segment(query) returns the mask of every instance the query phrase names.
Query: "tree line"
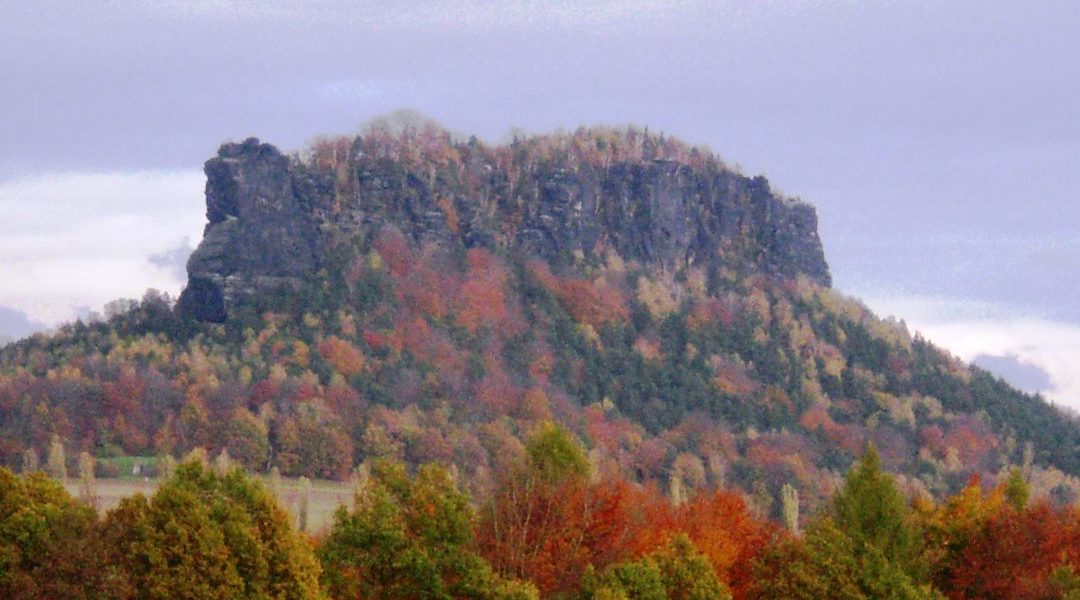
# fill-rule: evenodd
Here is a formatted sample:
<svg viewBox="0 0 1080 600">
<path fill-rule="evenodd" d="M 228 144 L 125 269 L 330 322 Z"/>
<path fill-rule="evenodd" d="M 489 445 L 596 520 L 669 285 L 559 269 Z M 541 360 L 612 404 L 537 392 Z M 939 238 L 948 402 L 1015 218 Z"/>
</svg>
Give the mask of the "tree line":
<svg viewBox="0 0 1080 600">
<path fill-rule="evenodd" d="M 499 475 L 485 496 L 471 496 L 460 488 L 455 469 L 432 462 L 411 470 L 397 461 L 378 460 L 358 474 L 354 503 L 338 508 L 331 527 L 313 534 L 302 532 L 265 486 L 238 467 L 194 458 L 181 463 L 150 497 L 130 496 L 102 517 L 40 470 L 19 476 L 0 468 L 0 596 L 7 598 L 310 598 L 568 599 L 965 598 L 1074 598 L 1080 596 L 1080 510 L 1030 499 L 1030 490 L 1020 469 L 992 489 L 973 479 L 962 491 L 941 501 L 901 495 L 872 445 L 848 472 L 842 485 L 818 513 L 800 517 L 798 494 L 789 485 L 781 495 L 783 522 L 769 520 L 751 510 L 739 492 L 700 492 L 679 502 L 654 488 L 593 472 L 578 439 L 566 430 L 547 421 L 535 427 L 520 458 Z"/>
</svg>

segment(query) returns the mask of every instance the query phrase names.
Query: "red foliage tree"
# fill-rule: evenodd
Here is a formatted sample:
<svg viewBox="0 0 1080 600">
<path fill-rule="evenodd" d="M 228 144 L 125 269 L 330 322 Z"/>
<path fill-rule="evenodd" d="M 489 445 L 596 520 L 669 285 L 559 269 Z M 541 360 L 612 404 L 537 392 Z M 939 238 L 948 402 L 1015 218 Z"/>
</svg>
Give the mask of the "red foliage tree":
<svg viewBox="0 0 1080 600">
<path fill-rule="evenodd" d="M 531 261 L 528 266 L 530 272 L 537 281 L 555 296 L 576 321 L 596 326 L 609 322 L 626 320 L 629 315 L 629 308 L 625 297 L 619 288 L 603 280 L 593 281 L 573 277 L 563 278 L 553 274 L 545 262 Z"/>
<path fill-rule="evenodd" d="M 400 230 L 392 227 L 383 228 L 374 242 L 374 247 L 385 262 L 392 275 L 396 277 L 402 277 L 410 270 L 413 260 L 412 253 L 407 240 Z"/>
<path fill-rule="evenodd" d="M 1061 566 L 1070 566 L 1075 572 L 1080 565 L 1080 519 L 1075 508 L 1057 510 L 1044 502 L 1024 510 L 1017 511 L 1007 508 L 990 518 L 984 527 L 977 533 L 958 558 L 946 591 L 951 598 L 1027 599 L 1048 598 L 1048 577 L 1053 570 Z"/>
</svg>

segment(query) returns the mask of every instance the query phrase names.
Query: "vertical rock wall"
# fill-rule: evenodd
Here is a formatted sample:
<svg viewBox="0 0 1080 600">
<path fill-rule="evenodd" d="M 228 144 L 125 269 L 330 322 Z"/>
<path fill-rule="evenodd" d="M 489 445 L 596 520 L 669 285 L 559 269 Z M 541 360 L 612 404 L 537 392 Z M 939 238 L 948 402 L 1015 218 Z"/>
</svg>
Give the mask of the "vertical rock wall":
<svg viewBox="0 0 1080 600">
<path fill-rule="evenodd" d="M 225 144 L 205 166 L 208 222 L 203 241 L 188 262 L 189 282 L 180 300 L 181 310 L 202 320 L 223 321 L 237 304 L 253 296 L 296 287 L 322 267 L 328 248 L 335 239 L 369 235 L 390 224 L 417 242 L 441 241 L 502 248 L 553 260 L 579 251 L 586 254 L 610 249 L 625 258 L 672 271 L 686 265 L 706 266 L 714 262 L 741 273 L 762 272 L 782 278 L 803 274 L 827 286 L 830 276 L 818 234 L 815 208 L 806 203 L 777 196 L 763 177 L 749 178 L 723 169 L 702 169 L 666 160 L 614 164 L 605 169 L 548 165 L 531 171 L 510 186 L 507 175 L 487 164 L 472 165 L 471 179 L 483 182 L 478 188 L 430 176 L 392 160 L 360 160 L 355 167 L 351 196 L 343 198 L 335 190 L 332 175 L 299 165 L 270 145 L 251 139 L 239 144 Z M 448 209 L 454 212 L 453 225 L 448 224 Z"/>
</svg>

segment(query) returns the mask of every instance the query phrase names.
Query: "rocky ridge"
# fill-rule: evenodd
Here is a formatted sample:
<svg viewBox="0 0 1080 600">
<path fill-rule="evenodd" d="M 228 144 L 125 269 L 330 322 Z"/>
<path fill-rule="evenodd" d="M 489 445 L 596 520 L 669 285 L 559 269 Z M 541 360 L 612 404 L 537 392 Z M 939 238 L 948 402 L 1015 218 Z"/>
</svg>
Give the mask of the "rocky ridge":
<svg viewBox="0 0 1080 600">
<path fill-rule="evenodd" d="M 458 172 L 445 172 L 422 161 L 366 154 L 358 136 L 334 169 L 285 155 L 276 148 L 253 138 L 240 143 L 227 143 L 205 164 L 207 216 L 204 238 L 188 262 L 189 282 L 180 299 L 180 310 L 201 320 L 224 321 L 235 307 L 258 296 L 301 287 L 307 278 L 325 268 L 333 246 L 351 239 L 368 239 L 384 227 L 395 227 L 414 241 L 480 246 L 536 256 L 554 263 L 571 255 L 588 256 L 614 251 L 622 258 L 674 272 L 685 266 L 787 277 L 803 274 L 828 287 L 831 279 L 818 233 L 814 206 L 773 193 L 765 177 L 746 177 L 710 161 L 694 165 L 665 158 L 615 161 L 603 166 L 566 160 L 533 164 L 501 163 L 491 159 L 491 153 L 473 152 Z M 459 149 L 464 155 L 478 144 L 474 140 Z"/>
</svg>

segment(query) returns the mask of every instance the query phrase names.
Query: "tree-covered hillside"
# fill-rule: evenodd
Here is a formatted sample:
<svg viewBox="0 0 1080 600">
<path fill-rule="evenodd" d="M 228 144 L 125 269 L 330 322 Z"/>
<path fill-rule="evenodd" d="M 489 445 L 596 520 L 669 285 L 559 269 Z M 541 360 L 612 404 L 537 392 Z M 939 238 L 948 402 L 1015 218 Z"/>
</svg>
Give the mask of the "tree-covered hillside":
<svg viewBox="0 0 1080 600">
<path fill-rule="evenodd" d="M 355 138 L 323 140 L 301 155 L 285 158 L 257 142 L 229 146 L 207 164 L 209 233 L 189 266 L 192 279 L 180 308 L 154 292 L 103 322 L 73 324 L 0 350 L 0 463 L 16 469 L 41 463 L 55 435 L 71 455 L 184 455 L 196 448 L 227 453 L 251 471 L 340 479 L 378 459 L 453 464 L 469 492 L 483 493 L 523 451 L 523 441 L 541 422 L 558 421 L 583 440 L 593 472 L 656 486 L 677 501 L 723 486 L 742 489 L 760 514 L 781 518 L 780 490 L 790 485 L 811 509 L 823 503 L 868 442 L 875 444 L 885 468 L 900 475 L 901 489 L 940 497 L 961 490 L 975 474 L 991 486 L 1014 466 L 1026 468 L 1036 494 L 1071 503 L 1078 488 L 1080 427 L 1038 398 L 1027 396 L 908 333 L 902 322 L 882 319 L 828 287 L 827 268 L 798 253 L 816 246 L 816 231 L 805 232 L 807 205 L 775 196 L 763 179 L 737 175 L 706 151 L 642 131 L 597 129 L 517 140 L 503 147 L 456 140 L 442 130 L 376 127 Z"/>
</svg>

